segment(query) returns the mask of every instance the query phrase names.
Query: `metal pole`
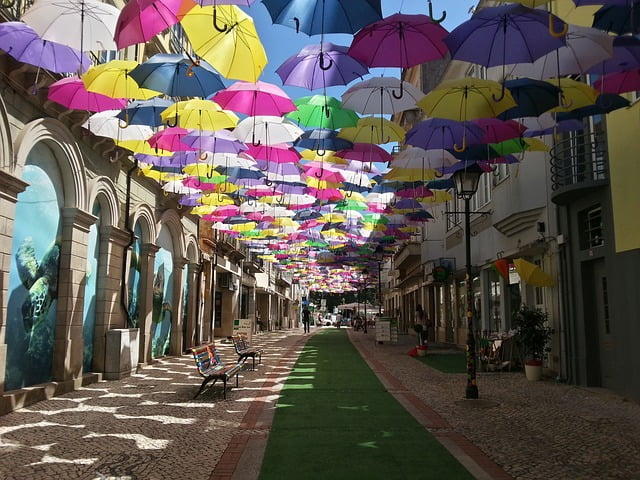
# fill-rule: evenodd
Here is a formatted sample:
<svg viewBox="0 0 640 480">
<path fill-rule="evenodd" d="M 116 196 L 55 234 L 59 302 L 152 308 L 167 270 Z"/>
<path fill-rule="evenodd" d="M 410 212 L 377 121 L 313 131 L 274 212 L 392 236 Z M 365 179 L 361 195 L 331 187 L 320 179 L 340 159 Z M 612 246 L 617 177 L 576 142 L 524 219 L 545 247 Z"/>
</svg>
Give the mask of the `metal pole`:
<svg viewBox="0 0 640 480">
<path fill-rule="evenodd" d="M 470 221 L 470 198 L 465 198 L 465 213 L 464 211 L 465 220 L 466 279 L 465 280 L 466 289 L 467 311 L 466 310 L 468 332 L 467 333 L 466 357 L 467 369 L 467 382 L 465 396 L 468 399 L 478 399 L 478 390 L 476 380 L 476 368 L 475 339 L 473 327 L 473 301 L 472 278 L 471 253 L 471 247 L 470 242 L 471 238 Z"/>
<path fill-rule="evenodd" d="M 379 304 L 378 313 L 378 319 L 380 319 L 382 314 L 382 296 L 381 291 L 382 293 L 381 286 L 381 268 L 382 262 L 378 260 L 378 300 Z"/>
<path fill-rule="evenodd" d="M 364 281 L 364 287 L 363 291 L 364 297 L 364 334 L 368 333 L 367 330 L 367 297 L 366 293 L 367 287 L 367 278 L 365 274 Z"/>
</svg>

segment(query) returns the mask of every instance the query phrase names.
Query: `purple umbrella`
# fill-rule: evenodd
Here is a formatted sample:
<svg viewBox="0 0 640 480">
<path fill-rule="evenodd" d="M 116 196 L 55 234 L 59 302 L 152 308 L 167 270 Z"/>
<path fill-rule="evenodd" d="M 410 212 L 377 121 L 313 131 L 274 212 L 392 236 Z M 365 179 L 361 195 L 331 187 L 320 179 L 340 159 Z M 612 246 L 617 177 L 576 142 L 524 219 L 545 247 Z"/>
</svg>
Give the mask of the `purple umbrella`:
<svg viewBox="0 0 640 480">
<path fill-rule="evenodd" d="M 80 69 L 84 72 L 91 64 L 90 58 L 71 47 L 42 39 L 31 27 L 22 22 L 6 22 L 0 24 L 0 48 L 6 52 L 18 61 L 46 69 L 56 73 L 76 72 Z"/>
<path fill-rule="evenodd" d="M 312 90 L 338 85 L 345 85 L 357 78 L 361 78 L 368 73 L 368 68 L 362 63 L 349 55 L 347 47 L 333 44 L 328 41 L 320 44 L 306 46 L 300 52 L 284 61 L 276 71 L 282 80 L 284 85 L 303 87 Z"/>
<path fill-rule="evenodd" d="M 462 148 L 465 143 L 468 144 L 480 143 L 485 132 L 480 127 L 472 123 L 436 118 L 432 118 L 423 121 L 415 125 L 406 135 L 405 140 L 407 144 L 419 147 L 425 150 L 442 149 L 449 149 L 458 147 Z"/>
<path fill-rule="evenodd" d="M 613 54 L 612 58 L 606 60 L 590 68 L 586 73 L 601 75 L 640 68 L 640 37 L 634 36 L 616 36 L 613 42 Z"/>
<path fill-rule="evenodd" d="M 194 130 L 180 139 L 180 141 L 187 146 L 204 151 L 216 153 L 239 153 L 248 149 L 247 145 L 237 139 L 230 131 L 224 130 L 220 130 L 213 132 Z"/>
</svg>

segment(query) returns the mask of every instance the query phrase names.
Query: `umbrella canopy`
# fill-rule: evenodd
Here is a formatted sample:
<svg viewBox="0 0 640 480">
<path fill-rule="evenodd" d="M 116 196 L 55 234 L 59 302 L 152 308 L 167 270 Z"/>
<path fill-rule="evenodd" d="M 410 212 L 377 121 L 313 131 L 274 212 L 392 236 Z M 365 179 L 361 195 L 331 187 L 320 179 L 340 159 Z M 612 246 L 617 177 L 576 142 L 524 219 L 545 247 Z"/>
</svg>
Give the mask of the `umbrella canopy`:
<svg viewBox="0 0 640 480">
<path fill-rule="evenodd" d="M 219 74 L 205 61 L 200 60 L 195 61 L 182 54 L 156 54 L 143 63 L 133 69 L 129 74 L 141 88 L 157 91 L 172 97 L 206 97 L 224 88 Z"/>
<path fill-rule="evenodd" d="M 121 49 L 139 43 L 143 43 L 152 38 L 159 33 L 173 25 L 178 23 L 177 13 L 181 6 L 183 0 L 130 0 L 122 9 L 117 21 L 114 38 L 118 48 Z"/>
<path fill-rule="evenodd" d="M 121 110 L 110 110 L 101 112 L 94 114 L 81 125 L 90 131 L 95 135 L 121 140 L 144 140 L 150 137 L 153 133 L 152 129 L 148 126 L 142 125 L 127 125 L 123 128 L 120 118 L 115 117 Z"/>
<path fill-rule="evenodd" d="M 512 260 L 519 276 L 524 282 L 537 287 L 549 287 L 555 285 L 555 280 L 550 275 L 543 271 L 540 267 L 521 258 Z"/>
<path fill-rule="evenodd" d="M 232 132 L 223 129 L 212 132 L 197 130 L 190 131 L 187 135 L 183 136 L 180 140 L 185 146 L 197 149 L 200 151 L 204 151 L 216 153 L 239 153 L 248 149 L 247 145 L 237 139 Z M 254 156 L 251 153 L 247 152 L 250 156 Z"/>
<path fill-rule="evenodd" d="M 630 34 L 637 34 L 640 30 L 640 2 L 636 0 L 628 0 L 623 4 L 611 4 L 605 5 L 594 14 L 593 26 L 608 32 L 613 32 L 619 35 Z"/>
<path fill-rule="evenodd" d="M 253 83 L 240 81 L 233 84 L 225 89 L 218 92 L 212 99 L 226 109 L 252 116 L 261 115 L 281 116 L 296 109 L 296 107 L 289 97 L 282 89 L 275 85 L 260 81 Z"/>
<path fill-rule="evenodd" d="M 472 18 L 464 22 L 454 29 L 444 40 L 450 51 L 453 59 L 467 61 L 489 67 L 500 65 L 520 63 L 530 63 L 545 54 L 564 45 L 567 26 L 562 20 L 546 11 L 533 9 L 519 4 L 508 4 L 503 6 L 483 8 L 477 11 Z"/>
<path fill-rule="evenodd" d="M 430 61 L 443 58 L 448 50 L 444 40 L 448 33 L 445 29 L 426 15 L 412 15 L 397 13 L 366 26 L 355 35 L 348 53 L 370 67 L 394 67 L 407 68 Z"/>
<path fill-rule="evenodd" d="M 77 77 L 68 77 L 58 80 L 49 86 L 48 99 L 70 109 L 84 110 L 92 112 L 98 112 L 107 110 L 122 109 L 126 104 L 127 100 L 123 98 L 113 98 L 97 93 L 87 91 L 82 80 Z"/>
<path fill-rule="evenodd" d="M 81 77 L 86 89 L 90 91 L 103 94 L 113 98 L 127 98 L 140 99 L 144 100 L 157 96 L 160 92 L 155 91 L 139 87 L 135 81 L 130 75 L 131 71 L 137 67 L 138 63 L 134 61 L 112 60 L 112 61 L 92 67 Z"/>
<path fill-rule="evenodd" d="M 130 103 L 116 115 L 127 124 L 144 125 L 153 127 L 163 125 L 163 120 L 159 114 L 174 103 L 170 100 L 155 97 L 149 100 L 136 100 Z"/>
<path fill-rule="evenodd" d="M 613 52 L 612 57 L 590 68 L 587 73 L 602 75 L 616 72 L 632 70 L 640 67 L 640 36 L 619 36 L 614 38 L 613 43 Z"/>
<path fill-rule="evenodd" d="M 58 73 L 85 71 L 91 64 L 90 59 L 79 51 L 71 47 L 48 40 L 44 40 L 28 25 L 22 22 L 5 22 L 0 24 L 0 48 L 19 61 Z"/>
<path fill-rule="evenodd" d="M 475 78 L 463 78 L 442 82 L 418 102 L 418 106 L 430 117 L 435 117 L 463 121 L 481 118 L 495 117 L 504 111 L 517 105 L 510 93 L 504 89 L 500 83 L 494 81 Z"/>
<path fill-rule="evenodd" d="M 509 119 L 529 117 L 536 117 L 557 106 L 560 98 L 560 89 L 556 86 L 544 81 L 527 78 L 517 78 L 519 79 L 508 80 L 504 82 L 504 86 L 510 93 L 517 104 L 516 106 L 508 109 L 497 117 L 504 120 Z"/>
<path fill-rule="evenodd" d="M 226 78 L 256 82 L 267 62 L 265 50 L 259 38 L 252 18 L 235 5 L 226 5 L 201 7 L 197 5 L 183 15 L 180 22 L 184 29 L 196 53 L 211 64 Z M 212 31 L 211 27 L 214 22 L 214 11 L 216 22 L 225 25 Z"/>
<path fill-rule="evenodd" d="M 375 144 L 369 143 L 354 143 L 350 148 L 336 151 L 335 156 L 343 158 L 352 161 L 373 163 L 371 162 L 382 163 L 391 161 L 393 157 L 389 152 Z"/>
<path fill-rule="evenodd" d="M 21 20 L 30 26 L 44 39 L 70 46 L 79 51 L 91 51 L 118 50 L 114 38 L 117 21 L 121 11 L 112 5 L 94 0 L 66 0 L 61 2 L 51 1 L 36 2 L 22 15 Z"/>
<path fill-rule="evenodd" d="M 295 141 L 304 131 L 294 123 L 287 119 L 276 116 L 255 116 L 253 117 L 248 117 L 239 122 L 234 131 L 235 136 L 241 141 L 248 144 L 259 145 L 276 145 Z"/>
<path fill-rule="evenodd" d="M 640 68 L 635 68 L 637 69 L 626 71 L 622 71 L 606 75 L 598 79 L 594 84 L 594 88 L 605 93 L 617 94 L 636 91 L 640 90 Z"/>
<path fill-rule="evenodd" d="M 382 18 L 380 0 L 262 0 L 274 23 L 285 25 L 310 35 L 329 33 L 354 33 L 363 27 Z"/>
<path fill-rule="evenodd" d="M 216 103 L 210 100 L 195 99 L 175 103 L 161 113 L 161 118 L 170 126 L 178 126 L 189 129 L 207 130 L 212 131 L 227 128 L 232 128 L 236 126 L 238 122 L 238 117 L 232 112 L 223 109 Z"/>
<path fill-rule="evenodd" d="M 561 112 L 556 115 L 557 122 L 561 122 L 570 119 L 581 119 L 589 116 L 598 115 L 603 115 L 619 109 L 629 107 L 630 105 L 630 101 L 619 95 L 611 93 L 601 93 L 598 97 L 593 105 L 586 106 L 575 109 L 568 112 Z"/>
<path fill-rule="evenodd" d="M 464 148 L 463 145 L 476 143 L 480 143 L 483 135 L 483 131 L 478 125 L 468 122 L 462 122 L 440 118 L 431 118 L 418 123 L 407 132 L 406 137 L 406 143 L 426 150 L 441 149 Z"/>
<path fill-rule="evenodd" d="M 300 137 L 295 143 L 296 147 L 309 149 L 317 152 L 321 152 L 322 156 L 328 151 L 336 151 L 349 148 L 352 146 L 352 142 L 338 137 L 338 132 L 330 129 L 317 128 L 317 129 L 304 131 Z"/>
<path fill-rule="evenodd" d="M 382 144 L 394 141 L 401 142 L 405 139 L 405 132 L 403 128 L 397 124 L 381 117 L 366 117 L 358 120 L 357 125 L 353 127 L 347 127 L 342 129 L 338 136 L 354 143 L 369 143 Z"/>
<path fill-rule="evenodd" d="M 286 117 L 306 127 L 313 127 L 328 128 L 334 130 L 344 127 L 356 125 L 359 117 L 354 111 L 344 108 L 339 100 L 333 97 L 322 95 L 300 97 L 293 102 L 298 109 L 286 115 Z"/>
<path fill-rule="evenodd" d="M 550 110 L 552 112 L 559 112 L 568 111 L 587 106 L 592 105 L 596 102 L 598 95 L 596 90 L 585 83 L 565 77 L 556 79 L 548 79 L 549 82 L 558 86 L 561 91 L 561 101 L 560 105 Z"/>
<path fill-rule="evenodd" d="M 446 166 L 453 165 L 457 160 L 451 153 L 446 150 L 427 150 L 417 147 L 409 147 L 396 155 L 391 164 L 392 168 L 427 169 L 440 169 Z"/>
<path fill-rule="evenodd" d="M 416 108 L 417 102 L 424 96 L 423 92 L 408 82 L 392 77 L 375 77 L 355 84 L 345 91 L 342 96 L 342 103 L 344 108 L 348 108 L 362 114 L 392 114 Z"/>
<path fill-rule="evenodd" d="M 281 79 L 284 85 L 297 86 L 311 90 L 338 85 L 346 85 L 357 78 L 361 78 L 370 72 L 364 64 L 347 54 L 348 48 L 328 42 L 319 44 L 306 46 L 298 53 L 285 60 L 278 68 L 276 72 Z"/>
</svg>

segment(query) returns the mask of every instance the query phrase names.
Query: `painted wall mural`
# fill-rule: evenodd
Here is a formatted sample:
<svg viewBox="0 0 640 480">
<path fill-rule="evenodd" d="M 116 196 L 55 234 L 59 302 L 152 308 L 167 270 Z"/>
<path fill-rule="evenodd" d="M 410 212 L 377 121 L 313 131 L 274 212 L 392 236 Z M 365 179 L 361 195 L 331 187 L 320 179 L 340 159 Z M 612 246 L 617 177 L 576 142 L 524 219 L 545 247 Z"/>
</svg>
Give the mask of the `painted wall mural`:
<svg viewBox="0 0 640 480">
<path fill-rule="evenodd" d="M 61 242 L 60 207 L 63 203 L 63 185 L 57 162 L 49 148 L 42 144 L 36 144 L 29 156 L 23 171 L 23 180 L 29 184 L 25 191 L 19 194 L 16 209 L 8 291 L 9 295 L 6 332 L 7 353 L 6 376 L 6 391 L 50 381 L 52 377 L 51 372 L 56 321 L 58 277 Z"/>
<path fill-rule="evenodd" d="M 169 354 L 173 311 L 173 243 L 169 231 L 163 226 L 158 236 L 157 244 L 160 248 L 156 254 L 154 264 L 153 305 L 151 332 L 152 334 L 152 358 L 156 358 Z"/>
<path fill-rule="evenodd" d="M 85 279 L 84 306 L 83 311 L 83 339 L 84 343 L 83 360 L 83 371 L 88 372 L 92 370 L 96 316 L 96 304 L 98 271 L 99 249 L 100 207 L 98 202 L 91 213 L 99 219 L 90 227 L 88 236 L 87 259 L 87 265 Z"/>
<path fill-rule="evenodd" d="M 140 291 L 139 293 L 141 274 L 141 265 L 140 260 L 142 244 L 142 230 L 138 221 L 134 228 L 135 241 L 132 246 L 130 254 L 128 289 L 128 310 L 130 325 L 131 328 L 139 328 L 139 301 Z"/>
</svg>

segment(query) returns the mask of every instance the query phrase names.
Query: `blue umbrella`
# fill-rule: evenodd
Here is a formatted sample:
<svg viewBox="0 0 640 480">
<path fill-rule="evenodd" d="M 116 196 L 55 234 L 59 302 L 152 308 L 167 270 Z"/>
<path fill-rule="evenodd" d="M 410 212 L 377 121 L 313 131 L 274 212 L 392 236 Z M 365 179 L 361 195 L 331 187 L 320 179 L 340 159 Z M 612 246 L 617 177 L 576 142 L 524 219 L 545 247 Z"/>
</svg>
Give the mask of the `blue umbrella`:
<svg viewBox="0 0 640 480">
<path fill-rule="evenodd" d="M 598 96 L 595 104 L 588 106 L 575 109 L 568 112 L 560 112 L 556 114 L 556 120 L 559 122 L 570 119 L 581 119 L 589 116 L 598 115 L 603 115 L 618 109 L 627 107 L 630 105 L 630 101 L 620 95 L 607 93 L 603 93 Z"/>
<path fill-rule="evenodd" d="M 381 0 L 262 0 L 269 13 L 273 22 L 287 26 L 310 35 L 329 33 L 354 33 L 366 25 L 382 19 Z"/>
<path fill-rule="evenodd" d="M 160 118 L 160 113 L 174 103 L 170 100 L 155 97 L 149 100 L 135 100 L 125 107 L 116 117 L 131 125 L 145 125 L 153 127 L 162 125 L 165 122 Z"/>
<path fill-rule="evenodd" d="M 304 132 L 294 144 L 295 147 L 312 150 L 320 152 L 326 152 L 327 150 L 334 151 L 351 148 L 353 144 L 345 139 L 339 138 L 337 136 L 339 132 L 334 130 L 320 128 L 309 130 Z"/>
<path fill-rule="evenodd" d="M 164 93 L 173 97 L 207 97 L 225 87 L 218 73 L 204 60 L 195 61 L 188 57 L 181 54 L 157 54 L 132 70 L 129 75 L 140 87 Z"/>
<path fill-rule="evenodd" d="M 631 33 L 636 34 L 640 29 L 640 0 L 630 0 L 627 5 L 606 5 L 594 13 L 593 27 L 610 32 L 614 32 L 620 35 Z M 633 1 L 633 6 L 631 6 L 631 1 Z"/>
<path fill-rule="evenodd" d="M 559 105 L 560 93 L 559 88 L 549 82 L 527 78 L 520 78 L 512 80 L 508 80 L 504 82 L 504 86 L 509 91 L 518 105 L 501 113 L 498 118 L 502 120 L 530 117 L 531 116 L 536 117 L 549 110 Z"/>
</svg>

